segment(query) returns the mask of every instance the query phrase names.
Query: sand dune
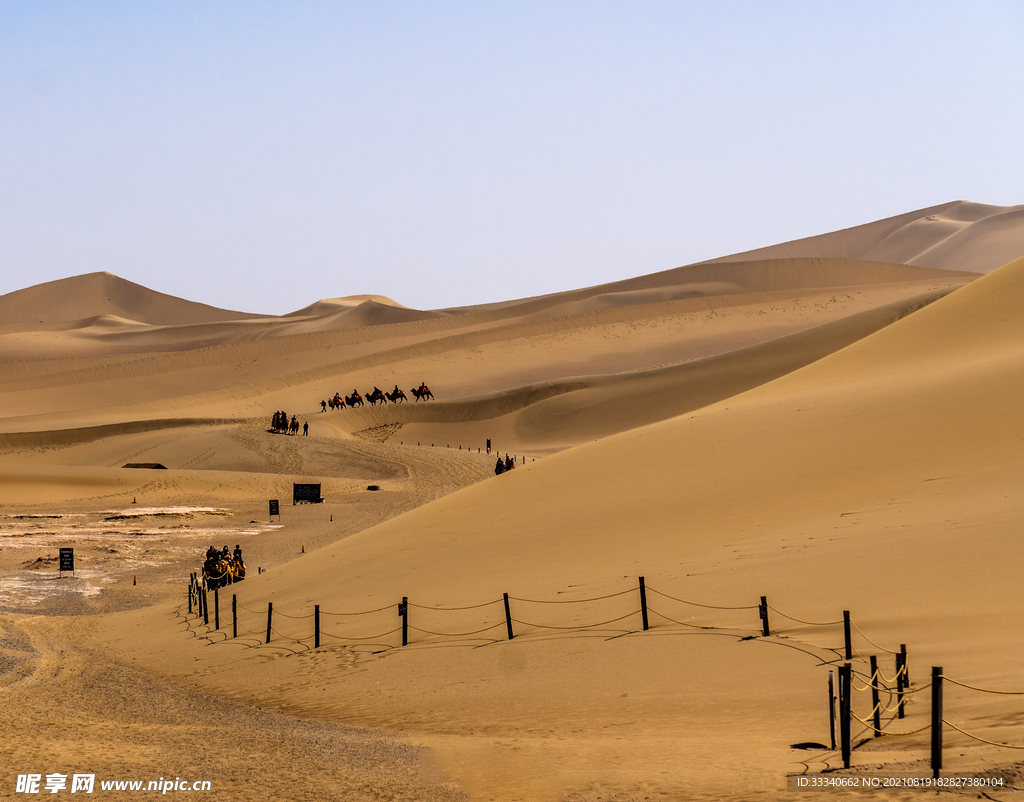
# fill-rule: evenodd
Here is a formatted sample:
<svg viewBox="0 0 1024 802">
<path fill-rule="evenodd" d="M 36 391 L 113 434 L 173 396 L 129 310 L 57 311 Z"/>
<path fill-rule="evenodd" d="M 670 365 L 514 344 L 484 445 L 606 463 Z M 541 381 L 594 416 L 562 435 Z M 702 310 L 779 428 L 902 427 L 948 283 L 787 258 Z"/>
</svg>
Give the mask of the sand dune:
<svg viewBox="0 0 1024 802">
<path fill-rule="evenodd" d="M 177 324 L 255 318 L 259 315 L 228 311 L 159 293 L 106 272 L 98 272 L 50 282 L 0 296 L 0 319 L 3 325 L 15 324 L 55 322 L 108 314 L 151 324 Z"/>
<path fill-rule="evenodd" d="M 375 304 L 388 306 L 398 309 L 408 309 L 396 301 L 385 296 L 368 294 L 361 294 L 335 298 L 329 298 L 323 299 L 286 315 L 284 317 L 316 317 L 348 310 L 369 301 Z"/>
<path fill-rule="evenodd" d="M 668 768 L 673 754 L 698 754 L 707 737 L 733 746 L 721 767 L 750 797 L 779 785 L 754 779 L 782 760 L 787 744 L 824 737 L 814 699 L 836 633 L 783 621 L 778 644 L 801 643 L 808 654 L 753 646 L 698 643 L 667 618 L 643 636 L 636 615 L 607 629 L 603 638 L 552 640 L 534 625 L 520 630 L 520 641 L 496 640 L 486 651 L 430 648 L 431 633 L 502 624 L 499 609 L 450 619 L 427 608 L 482 604 L 506 591 L 516 598 L 571 599 L 616 595 L 643 575 L 661 591 L 710 604 L 748 605 L 766 593 L 777 608 L 814 621 L 833 621 L 844 608 L 854 610 L 861 625 L 883 644 L 910 643 L 917 675 L 940 663 L 951 675 L 1001 687 L 1014 682 L 1019 621 L 1003 590 L 1023 567 L 999 546 L 1015 536 L 1013 489 L 1020 480 L 1016 404 L 1023 387 L 1024 332 L 1012 316 L 1024 289 L 1023 259 L 801 369 L 690 414 L 599 440 L 495 477 L 278 568 L 237 590 L 247 610 L 258 610 L 268 602 L 294 616 L 316 602 L 329 611 L 372 609 L 406 596 L 417 603 L 419 649 L 351 654 L 355 662 L 310 662 L 299 653 L 264 669 L 266 648 L 206 647 L 204 638 L 167 638 L 167 612 L 157 608 L 112 624 L 108 637 L 122 639 L 123 648 L 214 690 L 250 702 L 272 699 L 285 710 L 410 729 L 436 753 L 445 773 L 483 798 L 558 798 L 599 778 L 612 785 L 648 777 L 606 768 L 609 755 Z M 518 612 L 518 618 L 566 626 L 628 613 L 636 604 L 629 599 L 583 605 L 554 617 Z M 661 613 L 697 624 L 751 629 L 753 613 L 696 611 L 661 599 Z M 993 737 L 1012 738 L 1013 727 L 986 721 L 987 703 L 963 695 L 953 701 L 956 719 Z M 869 761 L 921 765 L 925 745 L 915 739 L 871 745 Z M 703 778 L 690 766 L 665 770 L 661 786 L 670 795 L 696 782 L 711 799 L 723 792 L 721 781 Z M 980 757 L 960 742 L 948 765 L 965 768 Z M 523 783 L 520 771 L 533 759 L 548 767 L 535 783 Z M 500 759 L 508 743 L 520 743 L 530 760 Z M 453 670 L 473 678 L 454 697 L 448 689 Z M 696 700 L 713 698 L 715 717 L 736 723 L 705 726 L 711 711 Z M 278 635 L 304 638 L 303 626 L 285 622 Z M 495 745 L 484 749 L 465 732 L 483 732 Z M 408 690 L 399 681 L 404 675 L 418 678 Z M 911 725 L 928 713 L 912 707 Z M 599 732 L 616 732 L 614 748 Z M 631 632 L 615 646 L 606 637 Z M 750 746 L 751 730 L 766 746 Z M 258 691 L 245 677 L 262 676 Z M 375 687 L 391 689 L 376 702 Z"/>
<path fill-rule="evenodd" d="M 215 771 L 219 798 L 265 799 L 264 774 L 282 798 L 538 800 L 781 798 L 789 775 L 838 767 L 836 751 L 790 747 L 829 739 L 823 701 L 829 669 L 841 662 L 842 610 L 852 611 L 858 669 L 874 653 L 891 676 L 893 648 L 907 644 L 916 689 L 923 689 L 931 665 L 981 688 L 1021 689 L 1017 488 L 1024 477 L 1018 400 L 1024 393 L 1024 259 L 991 264 L 1016 247 L 1020 209 L 955 203 L 744 255 L 548 296 L 428 313 L 377 296 L 328 299 L 278 319 L 206 311 L 101 274 L 20 291 L 32 319 L 0 318 L 0 670 L 9 679 L 5 714 L 5 763 L 16 768 L 61 755 L 67 769 L 166 774 L 160 754 L 189 772 Z M 920 733 L 859 741 L 852 772 L 928 774 L 927 692 L 886 729 Z M 221 630 L 188 613 L 184 585 L 208 543 L 240 543 L 256 573 L 220 593 Z M 987 740 L 1020 745 L 1024 708 L 1017 699 L 950 686 L 946 718 Z M 245 748 L 229 772 L 194 743 L 196 705 L 244 726 Z M 947 731 L 944 770 L 957 775 L 995 768 L 1019 778 L 1015 753 Z M 337 392 L 414 386 L 428 382 L 436 400 L 321 413 L 319 402 Z M 64 586 L 53 578 L 56 545 L 75 544 L 82 570 Z M 269 412 L 283 408 L 309 424 L 309 437 L 269 433 Z M 293 482 L 320 483 L 323 505 L 289 505 Z M 71 726 L 45 700 L 56 687 L 83 712 Z M 494 477 L 485 441 L 519 458 L 514 471 Z M 411 643 L 402 648 L 397 603 L 408 597 Z M 651 629 L 641 630 L 638 577 L 647 582 Z M 312 648 L 313 605 L 321 605 L 326 643 Z M 757 603 L 769 598 L 772 636 L 761 637 Z M 227 637 L 231 594 L 239 601 L 239 638 Z M 856 693 L 854 713 L 869 717 L 869 696 Z M 516 636 L 506 634 L 503 593 L 507 593 Z M 311 747 L 298 751 L 282 747 L 282 732 Z M 268 499 L 282 500 L 280 521 L 268 520 Z M 265 613 L 270 602 L 277 616 L 267 645 Z M 170 470 L 124 469 L 127 463 L 161 463 Z M 125 730 L 141 748 L 121 754 Z M 99 678 L 122 677 L 115 694 Z"/>
<path fill-rule="evenodd" d="M 767 258 L 820 257 L 898 262 L 913 265 L 986 273 L 1024 255 L 1024 206 L 1002 207 L 957 201 L 904 214 L 864 225 L 720 258 L 709 262 L 740 261 Z"/>
</svg>

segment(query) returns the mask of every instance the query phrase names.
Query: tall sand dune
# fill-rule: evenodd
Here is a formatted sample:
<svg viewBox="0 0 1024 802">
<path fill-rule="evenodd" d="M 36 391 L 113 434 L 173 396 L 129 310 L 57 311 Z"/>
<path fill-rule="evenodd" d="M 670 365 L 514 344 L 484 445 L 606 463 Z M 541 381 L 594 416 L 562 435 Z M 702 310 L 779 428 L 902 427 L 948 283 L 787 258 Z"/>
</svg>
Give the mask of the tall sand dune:
<svg viewBox="0 0 1024 802">
<path fill-rule="evenodd" d="M 109 632 L 128 653 L 239 699 L 354 723 L 385 722 L 431 746 L 445 775 L 484 798 L 532 799 L 643 786 L 657 766 L 659 791 L 714 799 L 724 793 L 747 799 L 780 789 L 783 774 L 809 762 L 835 766 L 836 753 L 796 754 L 789 744 L 827 738 L 816 700 L 841 639 L 841 610 L 852 610 L 858 627 L 856 663 L 908 643 L 918 684 L 934 664 L 949 676 L 985 687 L 1016 688 L 1023 630 L 1011 593 L 1024 566 L 1016 550 L 1017 488 L 1024 476 L 1018 402 L 1024 387 L 1024 331 L 1014 313 L 1024 299 L 1024 260 L 1019 260 L 814 363 L 703 409 L 575 448 L 490 479 L 273 570 L 238 589 L 249 629 L 256 629 L 268 602 L 294 616 L 316 604 L 334 612 L 376 609 L 377 646 L 313 661 L 286 646 L 309 626 L 281 622 L 278 651 L 248 634 L 241 648 L 176 627 L 165 610 L 153 609 L 117 622 Z M 946 702 L 951 721 L 991 741 L 1019 740 L 1014 703 L 958 690 Z M 856 760 L 926 770 L 927 735 L 863 744 Z M 992 765 L 993 750 L 957 735 L 945 759 L 951 772 Z M 394 602 L 405 596 L 413 603 L 413 645 L 396 649 Z M 654 627 L 642 633 L 635 590 L 640 575 L 653 587 Z M 775 636 L 740 640 L 759 631 L 755 608 L 760 594 L 771 600 Z M 504 635 L 501 592 L 509 593 L 518 632 L 511 642 Z M 927 705 L 915 700 L 902 727 L 908 731 L 927 723 Z M 556 633 L 593 622 L 589 637 Z M 863 718 L 868 701 L 859 696 L 854 706 Z M 489 747 L 466 732 L 485 733 Z M 502 755 L 518 746 L 524 759 Z M 537 605 L 562 599 L 561 609 Z M 521 773 L 534 764 L 533 782 Z M 678 758 L 700 756 L 696 766 Z"/>
<path fill-rule="evenodd" d="M 106 272 L 98 272 L 49 282 L 0 296 L 0 325 L 58 322 L 107 314 L 156 325 L 206 322 L 252 318 L 260 316 L 238 312 L 234 312 L 184 300 L 154 291 Z"/>
<path fill-rule="evenodd" d="M 896 216 L 872 223 L 710 260 L 711 263 L 771 258 L 823 257 L 894 262 L 931 267 L 986 273 L 1024 255 L 1024 206 L 1004 207 L 957 201 Z"/>
</svg>

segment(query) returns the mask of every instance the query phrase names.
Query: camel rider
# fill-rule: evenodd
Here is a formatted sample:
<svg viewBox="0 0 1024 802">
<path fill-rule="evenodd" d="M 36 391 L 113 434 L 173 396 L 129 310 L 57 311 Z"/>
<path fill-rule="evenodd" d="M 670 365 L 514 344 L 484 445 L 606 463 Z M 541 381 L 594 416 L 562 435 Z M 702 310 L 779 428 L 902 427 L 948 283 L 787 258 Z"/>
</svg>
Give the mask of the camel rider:
<svg viewBox="0 0 1024 802">
<path fill-rule="evenodd" d="M 235 558 L 236 563 L 241 564 L 242 562 L 242 552 L 240 544 L 236 544 L 233 554 L 234 560 Z"/>
<path fill-rule="evenodd" d="M 397 396 L 400 392 L 398 385 L 396 384 L 394 388 L 393 395 L 395 395 Z"/>
<path fill-rule="evenodd" d="M 427 387 L 425 383 L 426 382 L 421 382 L 421 384 L 419 390 L 421 394 L 427 391 Z"/>
<path fill-rule="evenodd" d="M 373 395 L 376 397 L 380 396 L 383 394 L 381 390 L 376 386 L 374 386 Z"/>
</svg>

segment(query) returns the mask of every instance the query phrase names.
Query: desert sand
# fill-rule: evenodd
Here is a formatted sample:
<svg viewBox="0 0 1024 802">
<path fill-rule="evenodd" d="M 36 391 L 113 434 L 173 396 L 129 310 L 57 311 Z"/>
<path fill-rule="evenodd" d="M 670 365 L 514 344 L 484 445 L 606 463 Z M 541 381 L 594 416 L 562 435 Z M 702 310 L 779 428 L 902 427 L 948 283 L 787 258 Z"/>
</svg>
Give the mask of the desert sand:
<svg viewBox="0 0 1024 802">
<path fill-rule="evenodd" d="M 464 308 L 417 310 L 414 299 L 343 295 L 335 283 L 292 314 L 270 317 L 207 307 L 98 272 L 0 295 L 0 670 L 5 680 L 2 797 L 14 797 L 18 774 L 91 773 L 99 780 L 209 779 L 217 799 L 550 800 L 920 798 L 920 790 L 794 791 L 795 778 L 929 777 L 930 668 L 941 665 L 945 678 L 943 777 L 999 773 L 1005 786 L 944 790 L 957 797 L 1009 799 L 1024 785 L 1024 696 L 972 690 L 1024 691 L 1019 487 L 1024 478 L 1024 209 L 955 202 L 826 235 L 589 288 Z M 209 545 L 242 546 L 248 576 L 209 596 L 209 621 L 190 608 L 189 583 Z M 847 661 L 855 668 L 852 767 L 830 743 L 827 680 Z M 903 720 L 883 693 L 882 737 L 872 737 L 868 661 L 876 657 L 884 686 L 892 688 L 900 645 L 906 645 L 910 686 Z M 406 402 L 322 411 L 320 402 L 375 387 L 405 390 Z M 308 425 L 308 436 L 270 432 L 271 414 L 282 409 Z M 295 482 L 321 484 L 323 504 L 291 504 Z M 57 551 L 75 548 L 75 575 L 59 575 Z M 843 611 L 850 611 L 853 655 L 845 659 Z M 495 455 L 515 459 L 515 470 L 495 476 Z M 641 618 L 640 577 L 644 577 L 649 629 Z M 770 635 L 762 634 L 760 599 L 766 597 Z M 413 400 L 422 381 L 435 398 Z"/>
</svg>

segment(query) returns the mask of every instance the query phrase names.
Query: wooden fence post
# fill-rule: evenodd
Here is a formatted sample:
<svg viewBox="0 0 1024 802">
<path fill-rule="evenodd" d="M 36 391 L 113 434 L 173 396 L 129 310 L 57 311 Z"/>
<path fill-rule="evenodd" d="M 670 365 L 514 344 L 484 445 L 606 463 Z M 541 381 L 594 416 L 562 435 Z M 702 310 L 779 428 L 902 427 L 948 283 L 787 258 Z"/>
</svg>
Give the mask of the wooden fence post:
<svg viewBox="0 0 1024 802">
<path fill-rule="evenodd" d="M 314 648 L 319 648 L 320 644 L 320 604 L 315 605 L 314 618 L 315 627 Z"/>
<path fill-rule="evenodd" d="M 942 667 L 932 667 L 931 702 L 932 706 L 931 717 L 931 766 L 933 773 L 933 778 L 938 778 L 942 763 L 942 706 L 943 702 L 942 687 Z"/>
<path fill-rule="evenodd" d="M 402 620 L 402 646 L 406 646 L 408 643 L 408 598 L 404 596 L 402 601 L 398 606 L 398 612 Z"/>
<path fill-rule="evenodd" d="M 762 621 L 762 635 L 767 638 L 770 634 L 768 614 L 768 608 L 766 596 L 760 596 L 759 615 Z"/>
<path fill-rule="evenodd" d="M 828 686 L 829 702 L 828 700 L 831 749 L 834 751 L 836 747 L 835 708 L 834 670 L 829 669 Z"/>
<path fill-rule="evenodd" d="M 507 628 L 508 640 L 512 640 L 514 636 L 511 616 L 510 611 L 509 597 L 508 593 L 503 593 L 504 606 Z"/>
<path fill-rule="evenodd" d="M 237 638 L 237 595 L 233 593 L 232 600 L 232 626 L 233 638 Z"/>
<path fill-rule="evenodd" d="M 844 768 L 849 768 L 851 761 L 851 681 L 852 667 L 849 662 L 839 668 L 839 684 L 840 696 L 839 700 L 840 716 L 840 737 L 842 756 Z"/>
<path fill-rule="evenodd" d="M 272 602 L 268 602 L 267 622 L 266 639 L 266 643 L 269 643 L 271 639 L 272 619 Z"/>
<path fill-rule="evenodd" d="M 850 612 L 847 610 L 843 612 L 844 622 L 845 652 L 845 660 L 852 660 L 852 642 L 851 629 Z"/>
<path fill-rule="evenodd" d="M 878 685 L 879 675 L 877 664 L 877 657 L 873 654 L 870 658 L 871 680 L 873 712 L 873 723 L 874 733 L 873 737 L 880 737 L 881 723 L 880 698 Z"/>
<path fill-rule="evenodd" d="M 904 670 L 904 683 L 908 688 L 911 684 L 909 676 L 909 671 L 907 661 L 907 652 L 905 643 L 900 645 L 901 660 L 901 664 Z"/>
<path fill-rule="evenodd" d="M 204 624 L 208 626 L 209 624 L 209 615 L 208 604 L 207 591 L 204 587 L 202 594 L 202 601 Z"/>
<path fill-rule="evenodd" d="M 904 709 L 904 688 L 905 670 L 902 658 L 902 654 L 896 654 L 895 659 L 897 694 L 897 717 L 902 720 L 905 716 Z"/>
<path fill-rule="evenodd" d="M 193 611 L 193 588 L 190 582 L 188 589 L 188 614 L 191 615 Z"/>
<path fill-rule="evenodd" d="M 649 627 L 648 613 L 646 595 L 645 579 L 642 575 L 639 579 L 639 586 L 643 631 L 648 631 Z"/>
<path fill-rule="evenodd" d="M 215 606 L 215 630 L 219 630 L 219 626 L 220 622 L 219 617 L 219 588 L 214 588 Z"/>
</svg>

